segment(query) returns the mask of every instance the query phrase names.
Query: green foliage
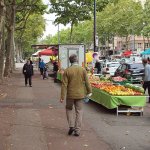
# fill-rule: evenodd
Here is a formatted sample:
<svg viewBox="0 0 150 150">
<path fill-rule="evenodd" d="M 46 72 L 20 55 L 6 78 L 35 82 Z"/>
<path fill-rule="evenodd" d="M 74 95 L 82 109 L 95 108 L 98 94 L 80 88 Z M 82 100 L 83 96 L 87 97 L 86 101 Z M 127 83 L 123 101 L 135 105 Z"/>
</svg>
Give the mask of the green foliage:
<svg viewBox="0 0 150 150">
<path fill-rule="evenodd" d="M 87 20 L 91 19 L 92 1 L 93 0 L 72 0 L 74 1 L 66 0 L 50 0 L 52 7 L 50 8 L 50 12 L 53 13 L 57 14 L 56 15 L 55 23 L 57 24 L 61 24 L 66 25 L 70 23 L 71 25 L 70 38 L 70 42 L 72 42 L 72 34 L 74 25 L 76 25 L 81 21 Z"/>
<path fill-rule="evenodd" d="M 144 27 L 142 32 L 144 36 L 149 38 L 150 36 L 150 0 L 146 0 L 146 2 L 144 8 L 144 14 L 143 23 Z"/>
<path fill-rule="evenodd" d="M 82 21 L 87 20 L 91 18 L 90 13 L 91 7 L 92 9 L 91 3 L 92 5 L 92 0 L 76 0 L 72 1 L 68 0 L 50 0 L 52 6 L 50 10 L 51 13 L 56 13 L 56 17 L 57 17 L 55 21 L 56 24 L 62 23 L 61 24 L 65 25 L 69 23 L 78 24 L 79 21 Z"/>
<path fill-rule="evenodd" d="M 43 17 L 41 15 L 37 14 L 32 14 L 34 15 L 30 15 L 26 24 L 26 29 L 25 27 L 24 32 L 21 38 L 22 39 L 19 39 L 17 38 L 20 33 L 20 31 L 16 32 L 16 37 L 17 41 L 21 42 L 24 51 L 28 51 L 32 50 L 31 47 L 32 44 L 36 44 L 38 38 L 41 37 L 41 36 L 43 33 L 45 27 L 45 23 Z"/>
<path fill-rule="evenodd" d="M 72 43 L 77 44 L 83 43 L 83 44 L 87 45 L 91 45 L 92 43 L 93 36 L 93 32 L 92 21 L 86 21 L 81 23 L 79 23 L 76 27 L 75 25 L 73 35 L 72 40 L 73 38 Z M 63 44 L 68 44 L 69 40 L 70 29 L 64 29 L 66 30 L 61 30 L 60 33 L 60 43 Z M 46 39 L 42 41 L 42 43 L 49 44 L 57 44 L 58 42 L 58 35 L 56 34 L 57 35 L 53 36 L 50 35 L 45 38 Z"/>
<path fill-rule="evenodd" d="M 36 44 L 36 43 L 38 39 L 42 35 L 45 28 L 45 22 L 43 16 L 42 16 L 46 11 L 47 6 L 43 5 L 43 4 L 42 0 L 28 0 L 24 1 L 20 0 L 17 0 L 16 15 L 16 24 L 15 31 L 16 29 L 15 36 L 15 37 L 17 44 L 21 45 L 22 48 L 24 52 L 27 51 L 27 52 L 32 51 L 31 46 L 32 44 Z"/>
<path fill-rule="evenodd" d="M 92 21 L 86 21 L 82 23 L 81 23 L 77 26 L 74 28 L 73 38 L 73 42 L 77 44 L 82 43 L 86 44 L 84 45 L 88 45 L 92 44 L 93 36 L 93 25 Z"/>
<path fill-rule="evenodd" d="M 121 36 L 127 36 L 130 34 L 135 34 L 139 35 L 142 27 L 142 22 L 143 12 L 142 8 L 141 3 L 133 1 L 134 0 L 125 0 L 127 1 L 122 0 L 118 0 L 118 3 L 115 4 L 113 3 L 108 4 L 104 10 L 102 12 L 98 13 L 97 20 L 97 26 L 98 34 L 101 35 L 105 33 L 106 34 L 111 34 Z"/>
</svg>

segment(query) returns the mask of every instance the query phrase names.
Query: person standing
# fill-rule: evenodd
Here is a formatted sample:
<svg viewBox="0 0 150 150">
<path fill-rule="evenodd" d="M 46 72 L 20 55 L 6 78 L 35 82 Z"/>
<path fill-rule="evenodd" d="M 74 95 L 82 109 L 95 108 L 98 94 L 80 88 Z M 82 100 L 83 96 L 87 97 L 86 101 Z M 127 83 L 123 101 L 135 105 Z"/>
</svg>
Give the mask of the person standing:
<svg viewBox="0 0 150 150">
<path fill-rule="evenodd" d="M 32 77 L 34 73 L 33 71 L 33 67 L 31 63 L 30 65 L 30 59 L 29 61 L 28 59 L 26 64 L 24 64 L 23 68 L 23 72 L 25 79 L 25 86 L 27 86 L 28 85 L 28 81 L 29 79 L 29 86 L 32 87 Z"/>
<path fill-rule="evenodd" d="M 43 77 L 43 73 L 45 65 L 45 64 L 43 60 L 44 59 L 42 59 L 39 64 L 40 72 Z"/>
<path fill-rule="evenodd" d="M 90 94 L 91 96 L 92 91 L 88 78 L 87 74 L 85 69 L 79 66 L 77 62 L 78 62 L 77 55 L 74 54 L 69 57 L 69 58 L 71 65 L 71 66 L 64 71 L 64 72 L 61 89 L 61 95 L 60 102 L 63 103 L 66 95 L 66 114 L 69 127 L 68 135 L 70 135 L 74 133 L 74 136 L 79 136 L 80 134 L 81 127 L 82 121 L 82 117 L 83 99 L 87 96 L 85 95 Z M 75 116 L 75 121 L 74 123 L 73 114 L 73 105 L 75 108 L 75 112 L 76 118 Z"/>
<path fill-rule="evenodd" d="M 27 59 L 29 60 L 31 65 L 33 65 L 33 60 L 32 62 L 31 58 Z"/>
<path fill-rule="evenodd" d="M 101 72 L 101 64 L 99 60 L 96 60 L 95 67 L 96 69 L 97 67 L 97 74 L 100 74 Z"/>
<path fill-rule="evenodd" d="M 147 62 L 146 64 L 145 62 L 145 68 L 144 81 L 143 86 L 145 92 L 147 88 L 148 89 L 149 101 L 150 104 L 150 60 L 148 57 Z"/>
<path fill-rule="evenodd" d="M 57 82 L 57 73 L 59 69 L 58 62 L 57 58 L 53 63 L 53 67 L 54 77 L 54 82 Z"/>
</svg>

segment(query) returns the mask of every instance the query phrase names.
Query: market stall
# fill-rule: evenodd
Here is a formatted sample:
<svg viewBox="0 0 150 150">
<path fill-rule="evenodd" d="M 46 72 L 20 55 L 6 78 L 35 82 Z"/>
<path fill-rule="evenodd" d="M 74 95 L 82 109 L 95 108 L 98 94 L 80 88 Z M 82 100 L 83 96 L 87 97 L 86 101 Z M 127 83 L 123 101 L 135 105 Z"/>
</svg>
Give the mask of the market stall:
<svg viewBox="0 0 150 150">
<path fill-rule="evenodd" d="M 64 71 L 62 70 L 58 70 L 57 75 L 57 80 L 62 81 Z"/>
<path fill-rule="evenodd" d="M 94 76 L 90 77 L 90 81 L 92 86 L 92 95 L 90 98 L 91 100 L 96 102 L 100 104 L 109 109 L 113 109 L 116 108 L 117 110 L 117 116 L 119 112 L 138 112 L 142 115 L 144 110 L 143 108 L 146 104 L 146 97 L 142 88 L 141 87 L 133 86 L 133 85 L 128 83 L 124 85 L 115 85 L 110 81 L 101 81 L 96 77 L 92 77 Z M 122 110 L 118 108 L 121 106 L 123 106 L 121 105 L 130 106 L 132 107 L 130 109 Z"/>
</svg>

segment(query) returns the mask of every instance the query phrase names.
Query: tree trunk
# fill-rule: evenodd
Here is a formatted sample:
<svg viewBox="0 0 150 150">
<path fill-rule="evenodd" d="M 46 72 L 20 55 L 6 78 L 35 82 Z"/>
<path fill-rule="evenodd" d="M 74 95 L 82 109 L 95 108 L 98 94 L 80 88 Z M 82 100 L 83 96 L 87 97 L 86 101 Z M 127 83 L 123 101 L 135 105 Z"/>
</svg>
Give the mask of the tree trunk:
<svg viewBox="0 0 150 150">
<path fill-rule="evenodd" d="M 70 38 L 70 43 L 72 43 L 72 39 L 73 27 L 74 23 L 72 21 L 71 25 Z"/>
<path fill-rule="evenodd" d="M 12 0 L 12 2 L 9 8 L 8 6 L 6 10 L 7 20 L 8 24 L 6 25 L 7 29 L 7 39 L 6 54 L 6 60 L 5 65 L 4 76 L 7 77 L 10 75 L 10 71 L 14 70 L 13 69 L 12 64 L 13 64 L 14 56 L 14 51 L 15 45 L 14 40 L 14 36 L 15 20 L 15 0 Z"/>
<path fill-rule="evenodd" d="M 144 45 L 143 48 L 145 52 L 145 38 L 143 34 L 143 40 L 144 44 L 143 42 Z"/>
<path fill-rule="evenodd" d="M 10 70 L 12 74 L 13 70 L 15 70 L 15 51 L 16 53 L 15 49 L 15 45 L 14 36 L 14 31 L 12 37 L 13 38 L 12 41 L 12 47 L 13 45 L 11 52 L 11 67 Z"/>
<path fill-rule="evenodd" d="M 4 40 L 5 42 L 4 35 L 4 13 L 5 9 L 4 0 L 0 0 L 0 61 L 1 59 L 0 68 L 0 80 L 4 79 L 3 78 L 3 73 L 4 69 L 3 71 L 4 67 Z"/>
<path fill-rule="evenodd" d="M 112 40 L 113 50 L 113 56 L 115 54 L 114 41 L 114 34 L 112 38 L 113 42 Z"/>
<path fill-rule="evenodd" d="M 126 50 L 128 50 L 128 40 L 129 42 L 128 36 L 126 36 Z"/>
<path fill-rule="evenodd" d="M 147 37 L 148 43 L 148 49 L 150 46 L 150 40 L 149 36 Z"/>
</svg>

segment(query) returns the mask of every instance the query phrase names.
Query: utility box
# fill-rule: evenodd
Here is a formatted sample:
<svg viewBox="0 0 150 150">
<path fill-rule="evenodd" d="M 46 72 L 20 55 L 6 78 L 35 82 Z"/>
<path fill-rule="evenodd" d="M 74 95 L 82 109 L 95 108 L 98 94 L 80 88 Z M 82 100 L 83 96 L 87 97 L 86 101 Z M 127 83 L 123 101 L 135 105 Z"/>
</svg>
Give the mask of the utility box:
<svg viewBox="0 0 150 150">
<path fill-rule="evenodd" d="M 84 66 L 85 62 L 85 46 L 82 44 L 77 45 L 79 44 L 69 44 L 67 45 L 59 45 L 58 51 L 59 50 L 58 54 L 59 64 L 60 62 L 60 67 L 61 69 L 65 69 L 69 67 L 70 65 L 71 67 L 70 61 L 69 63 L 69 58 L 72 54 L 76 54 L 78 58 L 78 62 L 79 66 Z"/>
</svg>

